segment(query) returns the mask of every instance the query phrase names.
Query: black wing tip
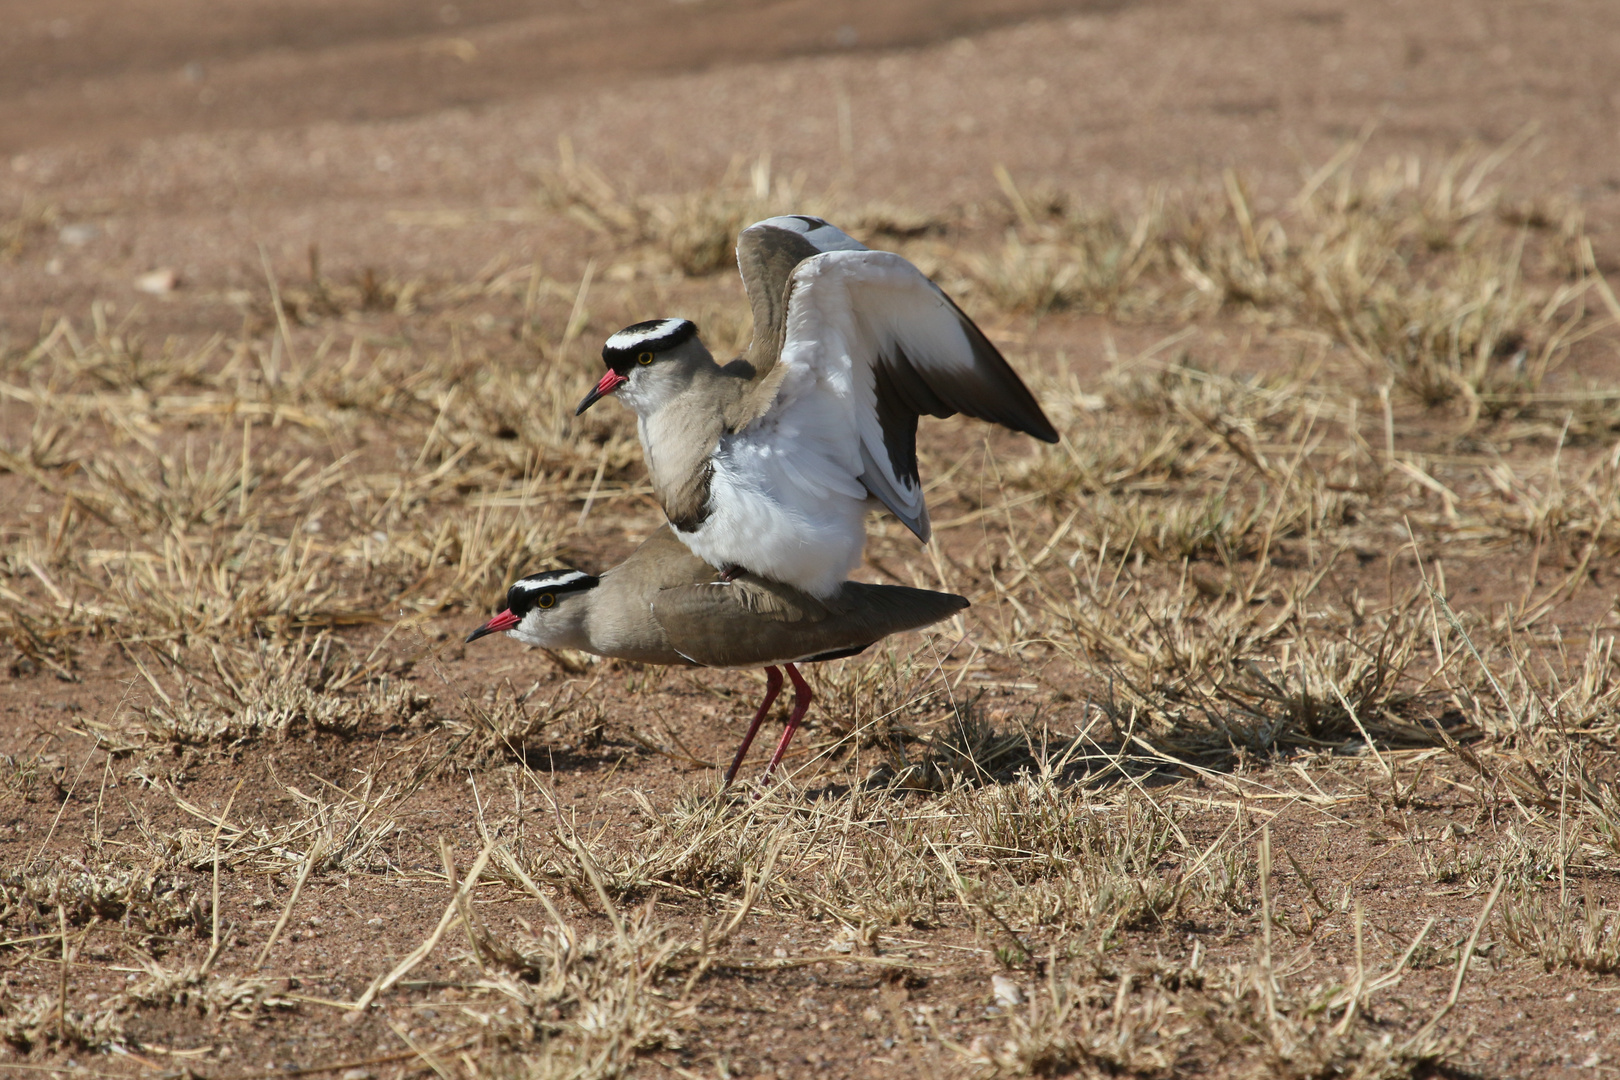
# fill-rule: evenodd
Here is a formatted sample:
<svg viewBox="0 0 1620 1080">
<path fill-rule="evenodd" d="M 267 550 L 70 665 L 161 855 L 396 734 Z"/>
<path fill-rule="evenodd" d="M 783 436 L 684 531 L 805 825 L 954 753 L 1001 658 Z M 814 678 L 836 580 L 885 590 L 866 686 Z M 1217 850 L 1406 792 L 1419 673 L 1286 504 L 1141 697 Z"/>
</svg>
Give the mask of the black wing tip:
<svg viewBox="0 0 1620 1080">
<path fill-rule="evenodd" d="M 930 616 L 928 623 L 918 624 L 918 628 L 943 620 L 972 606 L 967 598 L 958 594 L 903 586 L 878 586 L 884 588 L 900 590 L 908 594 L 913 604 L 917 605 L 918 609 L 927 611 Z"/>
<path fill-rule="evenodd" d="M 942 295 L 955 311 L 977 360 L 983 364 L 981 374 L 990 376 L 990 381 L 1000 384 L 993 389 L 1007 400 L 1001 416 L 988 416 L 965 407 L 966 402 L 946 404 L 976 418 L 990 421 L 1053 445 L 1060 441 L 1060 436 L 1028 386 L 989 337 L 955 301 L 941 291 Z"/>
<path fill-rule="evenodd" d="M 999 411 L 999 415 L 981 417 L 1013 431 L 1029 436 L 1045 443 L 1054 444 L 1060 441 L 1060 434 L 1030 394 L 1025 407 Z M 1028 390 L 1020 382 L 1020 386 L 1028 395 Z"/>
<path fill-rule="evenodd" d="M 1031 436 L 1039 441 L 1056 444 L 1060 439 L 1060 435 L 1029 388 L 1011 367 L 1007 364 L 1005 374 L 1011 378 L 1011 385 L 1004 388 L 1010 407 L 994 420 L 1009 429 Z"/>
<path fill-rule="evenodd" d="M 1022 411 L 1016 414 L 1003 413 L 991 416 L 978 415 L 976 418 L 995 423 L 1012 431 L 1027 435 L 1044 443 L 1053 444 L 1060 442 L 1061 436 L 1054 426 L 1036 404 L 1031 411 Z"/>
</svg>

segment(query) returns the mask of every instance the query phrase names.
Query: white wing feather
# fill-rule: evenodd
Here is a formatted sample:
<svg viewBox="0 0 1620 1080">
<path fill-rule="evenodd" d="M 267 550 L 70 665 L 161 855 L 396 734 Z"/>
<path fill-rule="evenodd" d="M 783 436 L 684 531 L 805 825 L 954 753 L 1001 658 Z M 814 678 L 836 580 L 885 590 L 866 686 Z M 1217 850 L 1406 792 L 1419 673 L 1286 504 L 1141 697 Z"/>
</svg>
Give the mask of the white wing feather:
<svg viewBox="0 0 1620 1080">
<path fill-rule="evenodd" d="M 811 475 L 838 478 L 824 485 L 843 491 L 852 480 L 878 498 L 924 540 L 929 534 L 927 510 L 920 484 L 894 469 L 877 408 L 876 368 L 882 359 L 902 351 L 912 364 L 936 373 L 972 370 L 975 355 L 956 310 L 937 287 L 900 255 L 868 250 L 835 250 L 805 260 L 794 272 L 785 339 L 778 362 L 786 369 L 771 408 L 741 436 L 772 439 L 775 432 L 810 429 L 834 437 L 822 441 L 821 455 L 807 454 L 808 446 L 797 445 L 794 459 Z"/>
</svg>

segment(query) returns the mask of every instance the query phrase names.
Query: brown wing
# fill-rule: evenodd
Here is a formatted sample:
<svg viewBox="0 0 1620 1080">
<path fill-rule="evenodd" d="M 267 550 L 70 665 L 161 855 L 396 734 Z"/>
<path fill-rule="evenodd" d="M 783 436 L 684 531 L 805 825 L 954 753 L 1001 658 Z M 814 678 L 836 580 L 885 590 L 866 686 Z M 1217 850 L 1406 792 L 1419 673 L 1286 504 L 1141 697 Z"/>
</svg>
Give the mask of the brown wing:
<svg viewBox="0 0 1620 1080">
<path fill-rule="evenodd" d="M 964 609 L 969 603 L 958 595 L 901 587 L 846 583 L 838 596 L 825 603 L 789 587 L 749 575 L 729 583 L 704 583 L 663 590 L 652 601 L 654 617 L 676 651 L 702 665 L 720 667 L 753 667 L 852 654 L 892 634 L 929 625 Z"/>
<path fill-rule="evenodd" d="M 936 352 L 897 340 L 888 341 L 872 358 L 875 411 L 890 469 L 878 468 L 870 446 L 862 445 L 867 468 L 860 480 L 926 542 L 929 532 L 925 513 L 918 514 L 908 505 L 910 492 L 921 490 L 915 442 L 919 416 L 946 418 L 958 413 L 1004 426 L 1047 442 L 1055 442 L 1059 437 L 1031 392 L 988 338 L 948 295 L 934 287 L 937 297 L 954 315 L 968 350 L 968 357 Z M 888 482 L 891 474 L 899 486 Z"/>
<path fill-rule="evenodd" d="M 755 380 L 764 379 L 776 363 L 785 333 L 790 283 L 793 270 L 806 258 L 835 250 L 867 250 L 863 245 L 820 218 L 803 215 L 788 215 L 767 219 L 749 226 L 738 236 L 737 253 L 739 268 L 752 310 L 754 322 L 753 339 L 746 357 L 753 367 Z"/>
</svg>

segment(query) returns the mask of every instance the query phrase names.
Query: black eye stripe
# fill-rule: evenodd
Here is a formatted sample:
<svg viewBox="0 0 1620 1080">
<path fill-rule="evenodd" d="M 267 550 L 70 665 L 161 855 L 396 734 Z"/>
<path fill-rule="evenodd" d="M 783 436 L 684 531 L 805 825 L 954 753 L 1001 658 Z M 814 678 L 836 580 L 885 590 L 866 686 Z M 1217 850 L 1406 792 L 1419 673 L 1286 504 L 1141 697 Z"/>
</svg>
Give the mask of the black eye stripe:
<svg viewBox="0 0 1620 1080">
<path fill-rule="evenodd" d="M 681 346 L 697 335 L 697 326 L 687 319 L 657 319 L 634 324 L 610 336 L 604 345 L 602 354 L 605 365 L 619 374 L 626 374 L 631 367 L 652 362 L 640 358 L 650 353 L 654 360 L 660 354 Z"/>
<path fill-rule="evenodd" d="M 595 587 L 599 581 L 597 577 L 572 570 L 548 572 L 523 578 L 513 583 L 509 588 L 507 596 L 507 608 L 519 617 L 537 608 L 544 610 L 554 607 L 561 596 Z"/>
</svg>

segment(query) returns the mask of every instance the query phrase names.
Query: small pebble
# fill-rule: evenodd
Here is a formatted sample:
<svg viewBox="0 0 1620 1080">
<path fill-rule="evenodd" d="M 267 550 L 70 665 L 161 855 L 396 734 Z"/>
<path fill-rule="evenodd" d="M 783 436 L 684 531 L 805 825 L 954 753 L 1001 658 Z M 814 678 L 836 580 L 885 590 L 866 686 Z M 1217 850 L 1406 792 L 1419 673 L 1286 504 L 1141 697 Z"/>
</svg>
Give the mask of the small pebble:
<svg viewBox="0 0 1620 1080">
<path fill-rule="evenodd" d="M 137 276 L 134 281 L 134 287 L 139 291 L 154 295 L 168 294 L 178 288 L 180 281 L 178 273 L 170 268 L 160 268 Z"/>
<path fill-rule="evenodd" d="M 1021 1004 L 1024 1000 L 1022 991 L 1018 984 L 1006 976 L 999 974 L 992 976 L 992 987 L 996 1003 L 1003 1007 L 1011 1007 Z"/>
</svg>

